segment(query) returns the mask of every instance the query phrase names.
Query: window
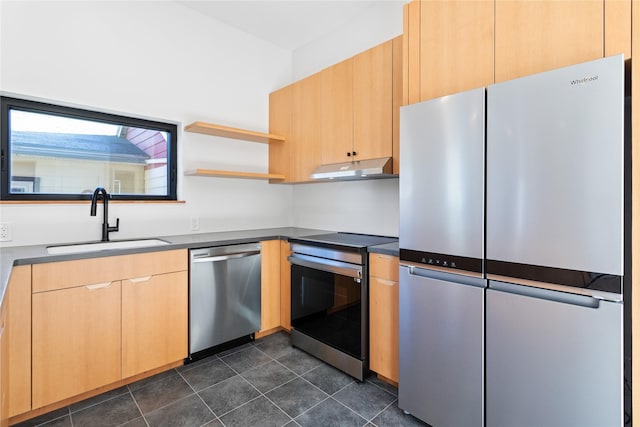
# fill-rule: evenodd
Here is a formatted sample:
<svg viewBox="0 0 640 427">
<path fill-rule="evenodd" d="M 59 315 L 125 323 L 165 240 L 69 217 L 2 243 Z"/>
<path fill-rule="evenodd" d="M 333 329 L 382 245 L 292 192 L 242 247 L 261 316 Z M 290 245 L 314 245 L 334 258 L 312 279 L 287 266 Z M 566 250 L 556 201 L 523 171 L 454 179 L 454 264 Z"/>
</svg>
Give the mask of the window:
<svg viewBox="0 0 640 427">
<path fill-rule="evenodd" d="M 176 200 L 177 140 L 177 125 L 8 97 L 1 97 L 1 152 L 0 199 L 5 200 L 77 200 L 90 199 L 95 187 L 104 187 L 114 199 L 129 200 Z"/>
</svg>

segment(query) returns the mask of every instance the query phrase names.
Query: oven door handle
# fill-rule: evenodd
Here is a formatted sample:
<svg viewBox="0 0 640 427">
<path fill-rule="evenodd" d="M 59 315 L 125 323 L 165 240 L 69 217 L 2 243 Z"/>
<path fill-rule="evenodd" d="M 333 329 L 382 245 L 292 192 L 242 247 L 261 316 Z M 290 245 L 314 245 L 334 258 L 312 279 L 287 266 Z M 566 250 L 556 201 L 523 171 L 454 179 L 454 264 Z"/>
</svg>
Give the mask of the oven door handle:
<svg viewBox="0 0 640 427">
<path fill-rule="evenodd" d="M 351 264 L 333 260 L 322 259 L 319 263 L 318 258 L 310 257 L 298 254 L 297 255 L 288 257 L 289 262 L 292 264 L 319 270 L 338 274 L 358 279 L 362 279 L 362 267 Z"/>
</svg>

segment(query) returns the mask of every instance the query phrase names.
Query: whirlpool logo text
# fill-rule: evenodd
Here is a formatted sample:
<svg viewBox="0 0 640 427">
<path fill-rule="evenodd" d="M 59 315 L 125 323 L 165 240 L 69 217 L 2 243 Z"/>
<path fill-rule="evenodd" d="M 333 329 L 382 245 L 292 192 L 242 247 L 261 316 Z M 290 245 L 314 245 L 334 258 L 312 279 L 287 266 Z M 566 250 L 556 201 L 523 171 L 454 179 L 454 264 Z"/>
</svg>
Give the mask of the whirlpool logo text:
<svg viewBox="0 0 640 427">
<path fill-rule="evenodd" d="M 593 82 L 598 80 L 598 75 L 593 75 L 595 76 L 589 76 L 579 79 L 569 81 L 571 85 L 582 85 Z"/>
</svg>

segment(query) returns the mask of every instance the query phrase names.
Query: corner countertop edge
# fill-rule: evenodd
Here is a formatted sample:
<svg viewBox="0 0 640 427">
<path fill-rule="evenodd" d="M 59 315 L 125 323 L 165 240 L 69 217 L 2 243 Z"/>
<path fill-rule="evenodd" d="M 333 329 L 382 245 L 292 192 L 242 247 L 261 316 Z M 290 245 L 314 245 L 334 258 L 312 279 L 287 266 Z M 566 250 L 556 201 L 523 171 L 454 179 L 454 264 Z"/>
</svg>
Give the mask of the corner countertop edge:
<svg viewBox="0 0 640 427">
<path fill-rule="evenodd" d="M 264 240 L 287 240 L 291 238 L 308 236 L 318 234 L 330 233 L 334 231 L 291 227 L 244 230 L 151 237 L 143 238 L 155 238 L 169 242 L 167 245 L 137 248 L 96 251 L 90 252 L 54 255 L 47 254 L 47 246 L 57 245 L 53 243 L 27 246 L 13 246 L 0 248 L 0 305 L 3 304 L 10 277 L 12 268 L 16 266 L 51 262 L 55 262 L 113 256 L 181 249 L 190 249 L 213 246 L 218 246 L 256 242 Z"/>
</svg>

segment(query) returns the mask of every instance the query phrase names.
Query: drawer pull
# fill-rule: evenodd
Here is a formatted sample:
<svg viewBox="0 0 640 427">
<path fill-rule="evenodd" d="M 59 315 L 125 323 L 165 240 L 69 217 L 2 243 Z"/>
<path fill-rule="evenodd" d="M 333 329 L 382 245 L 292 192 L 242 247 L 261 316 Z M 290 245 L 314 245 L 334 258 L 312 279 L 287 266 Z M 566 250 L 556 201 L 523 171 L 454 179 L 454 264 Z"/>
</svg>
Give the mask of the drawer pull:
<svg viewBox="0 0 640 427">
<path fill-rule="evenodd" d="M 130 281 L 134 283 L 144 282 L 148 281 L 152 278 L 151 274 L 150 276 L 145 276 L 134 278 L 127 279 Z"/>
<path fill-rule="evenodd" d="M 397 284 L 399 282 L 392 280 L 385 279 L 377 277 L 376 276 L 376 280 L 382 284 L 388 286 L 393 286 Z"/>
<path fill-rule="evenodd" d="M 90 290 L 94 290 L 108 287 L 113 283 L 111 282 L 103 282 L 105 283 L 100 283 L 91 285 L 87 285 L 86 288 Z"/>
</svg>

